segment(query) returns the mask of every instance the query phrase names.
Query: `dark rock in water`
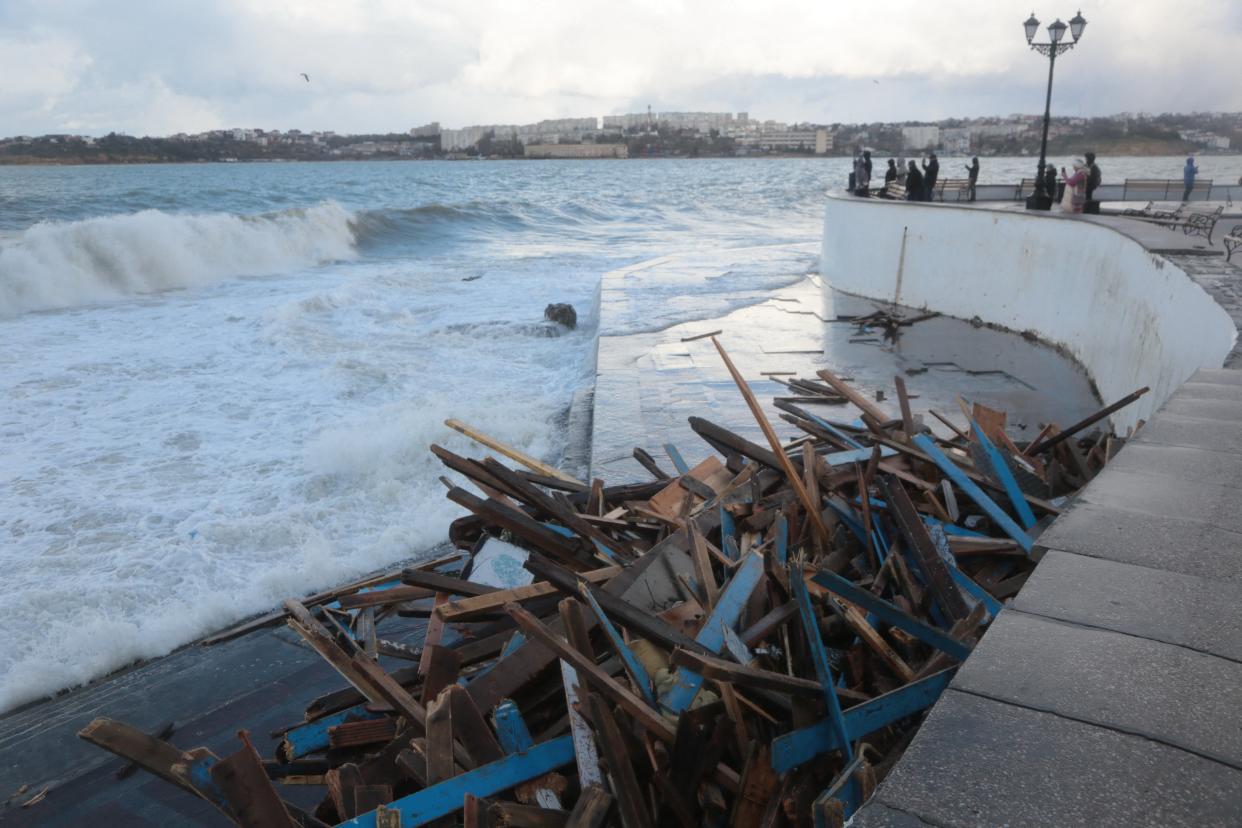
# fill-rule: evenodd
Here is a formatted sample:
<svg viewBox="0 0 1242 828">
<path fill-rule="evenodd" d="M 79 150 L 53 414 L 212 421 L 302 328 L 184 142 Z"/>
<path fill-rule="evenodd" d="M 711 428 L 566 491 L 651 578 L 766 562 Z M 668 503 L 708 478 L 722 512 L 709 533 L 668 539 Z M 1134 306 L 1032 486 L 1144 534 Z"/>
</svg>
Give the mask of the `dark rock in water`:
<svg viewBox="0 0 1242 828">
<path fill-rule="evenodd" d="M 572 305 L 565 303 L 554 303 L 548 305 L 545 309 L 544 318 L 548 321 L 558 323 L 569 329 L 576 329 L 577 318 L 576 311 Z"/>
</svg>

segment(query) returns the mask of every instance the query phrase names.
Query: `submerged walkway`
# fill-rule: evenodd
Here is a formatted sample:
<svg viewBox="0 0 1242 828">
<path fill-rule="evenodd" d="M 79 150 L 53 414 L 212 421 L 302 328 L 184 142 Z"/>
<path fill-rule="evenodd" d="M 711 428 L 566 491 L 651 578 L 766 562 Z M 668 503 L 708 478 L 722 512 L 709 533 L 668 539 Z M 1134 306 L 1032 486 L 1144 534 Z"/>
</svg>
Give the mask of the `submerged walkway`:
<svg viewBox="0 0 1242 828">
<path fill-rule="evenodd" d="M 1009 608 L 1002 612 L 928 717 L 905 756 L 854 821 L 855 828 L 890 826 L 1230 826 L 1242 820 L 1242 608 L 1242 389 L 1242 371 L 1202 370 L 1181 388 L 1037 542 L 1045 558 Z"/>
</svg>

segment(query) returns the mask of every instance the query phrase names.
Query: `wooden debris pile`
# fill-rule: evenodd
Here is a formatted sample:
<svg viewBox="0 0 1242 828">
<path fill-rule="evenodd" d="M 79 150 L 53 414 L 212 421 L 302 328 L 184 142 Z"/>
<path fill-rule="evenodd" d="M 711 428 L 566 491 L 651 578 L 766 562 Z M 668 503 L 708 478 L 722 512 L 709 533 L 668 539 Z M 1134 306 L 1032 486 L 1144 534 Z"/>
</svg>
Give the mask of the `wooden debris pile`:
<svg viewBox="0 0 1242 828">
<path fill-rule="evenodd" d="M 405 569 L 398 583 L 372 584 L 323 607 L 288 601 L 286 621 L 348 684 L 308 706 L 304 721 L 283 729 L 276 756 L 262 759 L 243 732 L 239 751 L 222 759 L 201 748 L 187 751 L 108 719 L 95 720 L 80 736 L 207 800 L 240 826 L 471 826 L 842 825 L 883 779 L 980 635 L 1033 569 L 1033 536 L 1058 510 L 1059 498 L 1084 484 L 1114 455 L 1119 439 L 1085 431 L 1137 395 L 1061 432 L 1051 425 L 1030 446 L 1016 446 L 1005 435 L 1003 413 L 964 405 L 964 428 L 935 413 L 954 435 L 939 439 L 914 419 L 903 381 L 895 381 L 901 417 L 895 420 L 832 372 L 788 383 L 800 396 L 856 406 L 860 421 L 831 421 L 807 410 L 808 399 L 777 400 L 783 417 L 804 435 L 782 444 L 738 371 L 716 343 L 766 440 L 761 445 L 710 421 L 692 418 L 691 426 L 717 453 L 690 469 L 674 446 L 667 446 L 672 472 L 639 448 L 634 456 L 653 476 L 652 482 L 615 486 L 581 482 L 457 423 L 451 424 L 517 464 L 468 458 L 433 445 L 432 452 L 465 482 L 446 481 L 449 498 L 470 513 L 453 524 L 449 537 L 473 559 L 458 575 L 427 566 Z M 385 641 L 384 622 L 398 616 L 427 617 L 426 639 L 418 650 Z M 323 801 L 310 813 L 287 803 L 283 791 L 305 785 L 321 786 Z"/>
</svg>

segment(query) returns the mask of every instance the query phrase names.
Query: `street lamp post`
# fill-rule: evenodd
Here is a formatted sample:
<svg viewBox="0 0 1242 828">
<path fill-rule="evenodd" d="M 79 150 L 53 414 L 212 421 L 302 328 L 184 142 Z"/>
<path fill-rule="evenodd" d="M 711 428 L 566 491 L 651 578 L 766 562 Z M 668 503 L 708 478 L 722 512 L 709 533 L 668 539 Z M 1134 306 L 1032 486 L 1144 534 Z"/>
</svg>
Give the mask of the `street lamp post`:
<svg viewBox="0 0 1242 828">
<path fill-rule="evenodd" d="M 1031 49 L 1049 58 L 1049 72 L 1039 160 L 1034 191 L 1025 204 L 1029 210 L 1049 210 L 1055 193 L 1048 193 L 1045 188 L 1045 173 L 1047 144 L 1050 121 L 1050 108 L 1053 78 L 1056 56 L 1075 47 L 1087 23 L 1079 11 L 1067 25 L 1058 19 L 1048 27 L 1049 43 L 1035 43 L 1034 39 L 1040 24 L 1033 12 L 1024 25 L 1027 42 Z M 1073 40 L 1069 41 L 1062 40 L 1068 27 Z"/>
</svg>

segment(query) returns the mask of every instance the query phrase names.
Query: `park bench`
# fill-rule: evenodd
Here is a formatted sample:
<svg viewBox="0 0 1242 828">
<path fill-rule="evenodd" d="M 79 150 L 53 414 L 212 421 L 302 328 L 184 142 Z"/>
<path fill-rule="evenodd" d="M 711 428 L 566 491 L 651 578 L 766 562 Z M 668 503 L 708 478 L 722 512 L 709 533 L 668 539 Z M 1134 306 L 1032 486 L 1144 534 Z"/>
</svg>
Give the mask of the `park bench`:
<svg viewBox="0 0 1242 828">
<path fill-rule="evenodd" d="M 968 198 L 970 182 L 968 178 L 948 178 L 937 181 L 934 191 L 934 197 L 938 197 L 941 202 L 944 202 L 946 193 L 955 193 L 957 202 Z"/>
<path fill-rule="evenodd" d="M 1230 261 L 1233 253 L 1240 247 L 1242 247 L 1242 224 L 1238 224 L 1233 227 L 1227 236 L 1225 236 L 1222 241 L 1226 251 L 1226 261 Z"/>
<path fill-rule="evenodd" d="M 1126 178 L 1123 190 L 1123 200 L 1129 200 L 1131 196 L 1153 198 L 1160 200 L 1180 199 L 1184 191 L 1183 179 L 1156 179 Z M 1198 178 L 1195 183 L 1192 190 L 1192 201 L 1196 194 L 1201 194 L 1200 200 L 1206 200 L 1210 194 L 1212 187 L 1213 179 Z"/>
<path fill-rule="evenodd" d="M 908 197 L 906 188 L 895 181 L 891 181 L 882 189 L 877 189 L 871 193 L 871 197 L 898 200 L 904 200 Z"/>
<path fill-rule="evenodd" d="M 1023 178 L 1015 190 L 1014 197 L 1015 200 L 1022 200 L 1029 196 L 1034 194 L 1036 182 L 1035 178 Z"/>
<path fill-rule="evenodd" d="M 1123 215 L 1129 217 L 1150 218 L 1153 214 L 1155 206 L 1155 201 L 1149 201 L 1146 206 L 1140 209 L 1128 208 L 1123 211 Z"/>
<path fill-rule="evenodd" d="M 1220 206 L 1212 210 L 1198 210 L 1192 209 L 1187 211 L 1182 227 L 1186 236 L 1195 235 L 1205 236 L 1210 245 L 1215 226 L 1223 214 L 1224 207 Z"/>
</svg>

